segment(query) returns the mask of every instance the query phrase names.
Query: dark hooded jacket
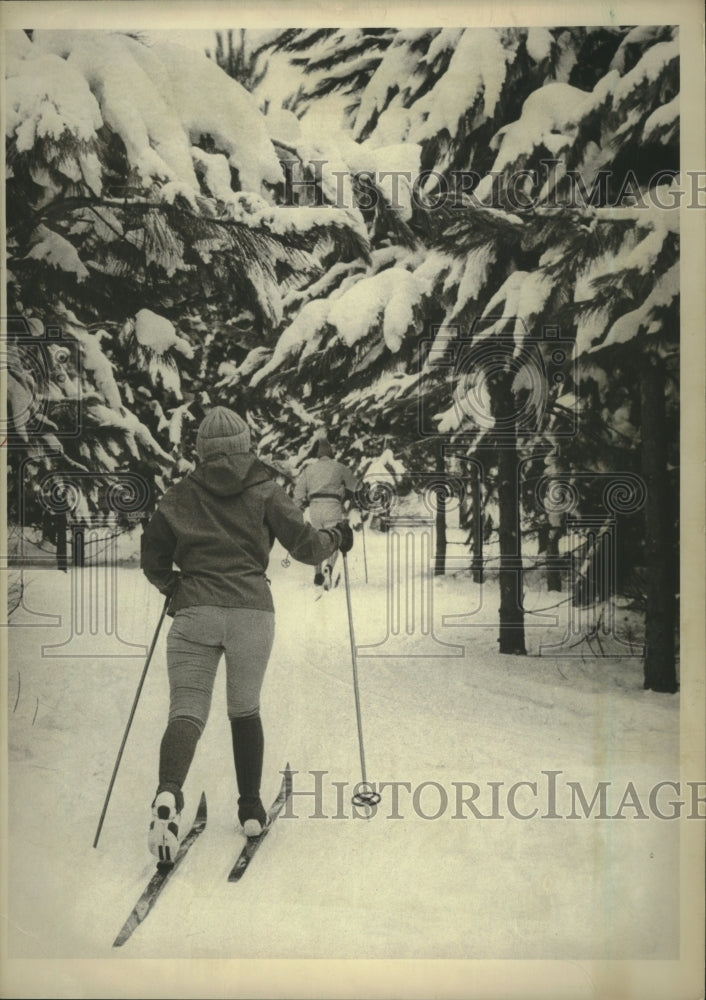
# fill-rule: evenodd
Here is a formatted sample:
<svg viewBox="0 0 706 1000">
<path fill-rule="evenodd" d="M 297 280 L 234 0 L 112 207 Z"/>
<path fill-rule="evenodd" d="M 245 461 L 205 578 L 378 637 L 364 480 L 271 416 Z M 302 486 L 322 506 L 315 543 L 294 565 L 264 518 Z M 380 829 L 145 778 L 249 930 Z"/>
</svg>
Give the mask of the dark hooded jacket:
<svg viewBox="0 0 706 1000">
<path fill-rule="evenodd" d="M 339 540 L 335 531 L 315 529 L 303 520 L 302 513 L 253 454 L 215 455 L 167 491 L 143 533 L 141 549 L 141 566 L 149 581 L 165 594 L 171 594 L 170 613 L 186 607 L 204 605 L 273 610 L 273 602 L 265 575 L 271 549 L 276 538 L 297 561 L 314 565 L 328 558 L 336 548 Z M 173 563 L 181 572 L 174 572 Z"/>
</svg>

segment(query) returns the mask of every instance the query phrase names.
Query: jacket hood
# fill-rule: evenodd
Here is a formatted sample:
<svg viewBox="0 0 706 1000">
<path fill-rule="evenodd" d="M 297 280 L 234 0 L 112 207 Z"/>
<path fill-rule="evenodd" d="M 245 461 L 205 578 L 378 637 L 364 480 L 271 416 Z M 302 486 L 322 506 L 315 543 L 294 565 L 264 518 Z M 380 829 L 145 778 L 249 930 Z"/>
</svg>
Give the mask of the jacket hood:
<svg viewBox="0 0 706 1000">
<path fill-rule="evenodd" d="M 218 455 L 201 463 L 190 475 L 190 479 L 217 497 L 240 495 L 244 490 L 258 483 L 268 481 L 270 477 L 264 467 L 252 453 L 242 454 Z"/>
</svg>

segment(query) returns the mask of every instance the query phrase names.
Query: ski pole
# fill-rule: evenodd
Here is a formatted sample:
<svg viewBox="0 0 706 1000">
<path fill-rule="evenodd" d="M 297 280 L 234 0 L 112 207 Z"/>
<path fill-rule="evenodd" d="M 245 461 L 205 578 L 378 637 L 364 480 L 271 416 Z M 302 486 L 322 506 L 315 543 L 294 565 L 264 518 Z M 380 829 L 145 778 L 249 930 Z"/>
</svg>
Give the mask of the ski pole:
<svg viewBox="0 0 706 1000">
<path fill-rule="evenodd" d="M 365 522 L 361 519 L 362 538 L 363 550 L 364 561 L 365 579 L 366 585 L 368 582 L 368 569 L 367 564 L 366 541 L 365 526 Z"/>
<path fill-rule="evenodd" d="M 362 780 L 361 785 L 367 785 L 365 760 L 357 667 L 356 646 L 354 631 L 347 559 L 347 554 L 342 552 L 350 638 L 356 711 L 361 768 Z M 353 803 L 357 805 L 375 805 L 381 801 L 381 795 L 375 791 L 369 789 L 357 791 L 352 798 Z"/>
<path fill-rule="evenodd" d="M 150 663 L 167 610 L 170 598 L 168 595 L 165 600 L 149 650 L 144 668 L 141 676 L 115 764 L 96 832 L 93 847 L 97 847 L 98 842 L 121 760 L 127 739 Z"/>
</svg>

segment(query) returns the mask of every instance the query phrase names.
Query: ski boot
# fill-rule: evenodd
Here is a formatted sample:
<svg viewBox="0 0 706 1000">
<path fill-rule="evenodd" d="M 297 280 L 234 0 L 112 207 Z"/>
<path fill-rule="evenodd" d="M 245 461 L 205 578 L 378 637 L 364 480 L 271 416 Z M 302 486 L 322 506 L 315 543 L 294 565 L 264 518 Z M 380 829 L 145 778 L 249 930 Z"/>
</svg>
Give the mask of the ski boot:
<svg viewBox="0 0 706 1000">
<path fill-rule="evenodd" d="M 239 799 L 238 817 L 244 833 L 247 838 L 254 838 L 259 837 L 267 826 L 267 815 L 263 805 L 260 799 L 253 800 Z"/>
<path fill-rule="evenodd" d="M 179 825 L 181 814 L 177 810 L 176 796 L 170 791 L 161 791 L 156 797 L 152 806 L 152 818 L 149 829 L 148 838 L 148 848 L 161 864 L 173 864 L 179 845 Z"/>
</svg>

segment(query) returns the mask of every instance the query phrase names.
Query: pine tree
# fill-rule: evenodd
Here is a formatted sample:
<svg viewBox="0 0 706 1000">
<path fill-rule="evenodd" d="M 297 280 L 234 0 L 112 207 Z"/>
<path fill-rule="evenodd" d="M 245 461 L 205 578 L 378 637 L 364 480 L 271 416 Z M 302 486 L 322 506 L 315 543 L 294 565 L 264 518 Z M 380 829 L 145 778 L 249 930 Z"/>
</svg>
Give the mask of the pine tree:
<svg viewBox="0 0 706 1000">
<path fill-rule="evenodd" d="M 509 391 L 502 379 L 506 415 L 529 400 L 536 410 L 534 427 L 518 428 L 516 459 L 582 477 L 585 470 L 564 460 L 567 453 L 580 463 L 592 455 L 597 470 L 631 458 L 630 445 L 617 449 L 615 428 L 623 418 L 621 392 L 598 390 L 587 358 L 631 336 L 637 324 L 662 328 L 658 309 L 672 309 L 678 235 L 664 211 L 643 211 L 641 204 L 660 194 L 664 204 L 678 167 L 678 41 L 674 27 L 646 27 L 394 32 L 368 81 L 350 76 L 345 121 L 353 122 L 353 135 L 370 147 L 396 140 L 419 149 L 421 167 L 435 171 L 411 205 L 409 252 L 395 246 L 392 226 L 367 270 L 344 273 L 334 270 L 324 295 L 341 300 L 341 309 L 302 300 L 271 359 L 255 378 L 270 381 L 287 357 L 290 392 L 315 371 L 322 396 L 374 432 L 380 413 L 401 436 L 400 447 L 414 454 L 420 428 L 409 415 L 414 408 L 435 411 L 437 428 L 452 442 L 470 430 L 458 418 L 459 398 L 449 397 L 447 376 L 424 363 L 424 342 L 433 323 L 468 332 L 474 318 L 499 315 L 498 323 L 484 322 L 482 338 L 497 339 L 497 353 L 516 374 Z M 575 343 L 574 362 L 567 357 L 561 384 L 550 384 L 542 399 L 533 400 L 527 381 L 529 370 L 553 371 L 551 345 L 532 346 L 532 331 L 558 326 L 563 340 Z M 524 513 L 503 486 L 503 537 L 515 538 L 519 517 L 531 531 L 545 530 L 550 554 L 558 553 L 560 527 L 527 495 Z M 418 319 L 392 347 L 382 322 L 398 281 L 380 282 L 380 268 L 414 277 L 406 294 Z M 372 315 L 358 313 L 356 330 L 338 317 L 357 294 L 379 304 Z M 344 76 L 347 47 L 330 32 L 317 36 L 315 62 L 321 70 L 327 42 L 332 58 L 338 45 Z M 528 352 L 523 376 L 503 347 L 509 340 Z M 346 370 L 366 375 L 368 387 L 347 381 L 342 399 L 337 375 Z M 302 123 L 316 109 L 315 97 L 298 95 Z M 467 67 L 461 93 L 455 68 L 462 63 Z M 488 432 L 475 434 L 475 449 L 485 447 Z M 332 74 L 318 83 L 332 92 L 336 77 Z M 602 376 L 610 387 L 615 374 L 607 364 Z M 574 439 L 565 435 L 572 418 L 577 421 Z M 424 196 L 433 211 L 421 212 L 418 203 Z M 600 419 L 591 407 L 603 395 Z"/>
<path fill-rule="evenodd" d="M 225 34 L 220 31 L 216 31 L 216 45 L 213 53 L 207 49 L 206 54 L 211 58 L 226 72 L 228 76 L 237 81 L 251 93 L 262 80 L 267 72 L 267 66 L 261 58 L 264 51 L 274 43 L 271 38 L 267 44 L 249 46 L 246 31 L 241 28 L 237 34 L 237 42 L 234 30 L 228 30 Z"/>
<path fill-rule="evenodd" d="M 47 403 L 32 424 L 22 417 L 24 401 L 37 395 L 17 340 L 17 362 L 11 366 L 14 432 L 46 465 L 142 462 L 159 489 L 179 465 L 202 409 L 216 398 L 244 409 L 257 429 L 262 456 L 287 475 L 295 474 L 318 427 L 328 425 L 341 455 L 362 471 L 383 453 L 409 470 L 434 470 L 439 440 L 483 463 L 473 489 L 477 556 L 483 503 L 501 507 L 501 648 L 522 653 L 521 537 L 541 536 L 549 570 L 556 574 L 565 516 L 541 503 L 534 487 L 553 478 L 577 498 L 580 510 L 593 510 L 601 497 L 598 477 L 642 468 L 647 482 L 666 481 L 677 464 L 677 380 L 670 367 L 678 352 L 678 219 L 665 209 L 679 164 L 679 54 L 676 28 L 662 27 L 277 31 L 264 46 L 243 35 L 222 40 L 216 57 L 256 90 L 267 52 L 289 53 L 301 73 L 284 102 L 290 112 L 268 107 L 267 120 L 239 85 L 203 56 L 177 59 L 168 48 L 148 50 L 139 37 L 96 35 L 101 68 L 76 37 L 15 38 L 9 65 L 8 220 L 12 303 L 30 322 L 63 324 L 84 365 L 62 361 L 65 383 L 41 371 Z M 635 528 L 626 529 L 620 585 L 634 587 L 643 561 L 651 574 L 660 554 L 671 553 L 660 588 L 676 586 L 677 514 L 657 492 L 647 504 L 646 547 Z M 672 610 L 660 617 L 656 587 L 648 596 L 646 685 L 674 688 Z M 64 445 L 63 458 L 49 436 L 75 409 L 79 379 L 93 432 L 87 456 Z M 231 126 L 211 116 L 208 99 L 194 109 L 188 88 L 202 96 L 214 86 L 232 102 Z M 470 350 L 486 360 L 472 375 L 435 362 Z M 663 421 L 667 440 L 650 451 L 644 440 L 644 422 Z M 573 582 L 577 600 L 604 597 L 579 573 Z M 55 117 L 33 88 L 33 79 L 51 80 Z M 157 67 L 177 80 L 171 96 L 156 88 Z M 590 572 L 593 544 L 588 536 L 574 559 Z M 548 328 L 562 341 L 564 361 L 545 335 Z M 642 389 L 628 369 L 639 353 Z M 108 72 L 120 68 L 122 91 Z M 40 283 L 47 306 L 37 311 Z M 316 116 L 326 107 L 326 130 Z"/>
<path fill-rule="evenodd" d="M 208 400 L 208 389 L 199 378 L 200 332 L 181 330 L 184 315 L 218 301 L 221 314 L 252 313 L 263 345 L 281 317 L 283 293 L 322 271 L 324 255 L 337 254 L 343 259 L 367 254 L 366 230 L 349 213 L 279 210 L 272 194 L 285 179 L 264 120 L 253 99 L 210 60 L 198 53 L 119 32 L 9 32 L 7 76 L 7 233 L 10 309 L 23 329 L 42 337 L 51 326 L 61 329 L 70 351 L 60 366 L 45 364 L 33 384 L 21 375 L 29 355 L 49 350 L 26 335 L 10 338 L 19 362 L 13 366 L 10 398 L 13 494 L 19 489 L 20 468 L 32 492 L 38 468 L 91 471 L 97 480 L 122 469 L 138 470 L 153 500 L 183 468 L 179 435 L 186 403 Z M 78 439 L 62 434 L 76 420 L 91 432 Z M 38 494 L 20 516 L 36 520 L 41 514 Z M 94 483 L 85 480 L 88 508 L 99 504 Z"/>
</svg>

